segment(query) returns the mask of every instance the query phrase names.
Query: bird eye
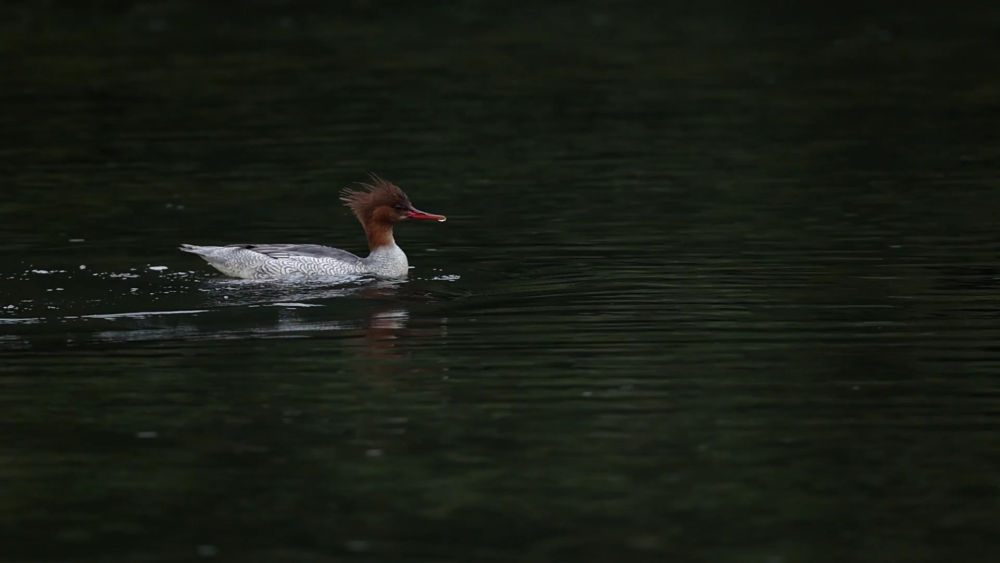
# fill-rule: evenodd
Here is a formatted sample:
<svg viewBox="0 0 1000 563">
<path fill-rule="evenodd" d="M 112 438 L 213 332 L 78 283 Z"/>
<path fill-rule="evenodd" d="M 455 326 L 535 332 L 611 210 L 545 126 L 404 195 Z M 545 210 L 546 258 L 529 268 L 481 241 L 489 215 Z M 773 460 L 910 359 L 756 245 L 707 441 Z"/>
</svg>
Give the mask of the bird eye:
<svg viewBox="0 0 1000 563">
<path fill-rule="evenodd" d="M 399 211 L 405 211 L 407 210 L 406 206 L 405 206 L 401 204 L 396 204 L 392 207 L 396 210 Z"/>
</svg>

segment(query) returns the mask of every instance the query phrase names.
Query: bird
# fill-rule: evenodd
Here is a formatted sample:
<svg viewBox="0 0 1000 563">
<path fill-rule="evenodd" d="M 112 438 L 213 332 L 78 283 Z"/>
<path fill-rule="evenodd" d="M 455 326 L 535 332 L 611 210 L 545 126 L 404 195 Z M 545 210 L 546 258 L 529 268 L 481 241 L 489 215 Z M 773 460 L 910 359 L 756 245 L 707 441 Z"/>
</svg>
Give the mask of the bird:
<svg viewBox="0 0 1000 563">
<path fill-rule="evenodd" d="M 355 276 L 369 275 L 381 279 L 406 278 L 409 268 L 407 257 L 401 248 L 395 244 L 392 227 L 398 222 L 410 219 L 446 222 L 446 216 L 420 211 L 414 207 L 406 193 L 397 185 L 372 174 L 370 182 L 356 184 L 360 189 L 344 188 L 340 193 L 340 199 L 353 213 L 361 223 L 366 235 L 370 253 L 363 258 L 347 251 L 317 244 L 233 244 L 222 246 L 203 246 L 181 243 L 180 250 L 198 255 L 217 270 L 228 276 L 245 279 L 280 279 L 310 277 Z"/>
</svg>

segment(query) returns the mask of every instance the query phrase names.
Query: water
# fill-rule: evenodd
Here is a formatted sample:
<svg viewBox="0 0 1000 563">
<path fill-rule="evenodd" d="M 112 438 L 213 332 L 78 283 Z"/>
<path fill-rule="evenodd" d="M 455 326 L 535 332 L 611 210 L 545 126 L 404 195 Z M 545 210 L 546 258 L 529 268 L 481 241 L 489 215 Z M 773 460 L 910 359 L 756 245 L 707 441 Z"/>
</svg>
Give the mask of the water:
<svg viewBox="0 0 1000 563">
<path fill-rule="evenodd" d="M 4 413 L 0 434 L 0 554 L 9 561 L 953 561 L 986 560 L 997 553 L 1000 299 L 997 76 L 996 9 L 889 12 L 869 5 L 819 10 L 711 5 L 698 8 L 635 3 L 518 8 L 470 1 L 435 7 L 362 1 L 348 5 L 256 3 L 239 12 L 181 2 L 3 8 L 0 48 L 7 68 L 0 119 L 0 404 Z M 336 200 L 336 191 L 370 171 L 400 183 L 419 209 L 449 215 L 447 224 L 402 224 L 396 235 L 414 267 L 406 282 L 253 283 L 227 280 L 175 246 L 180 243 L 319 242 L 363 252 L 360 228 Z"/>
</svg>

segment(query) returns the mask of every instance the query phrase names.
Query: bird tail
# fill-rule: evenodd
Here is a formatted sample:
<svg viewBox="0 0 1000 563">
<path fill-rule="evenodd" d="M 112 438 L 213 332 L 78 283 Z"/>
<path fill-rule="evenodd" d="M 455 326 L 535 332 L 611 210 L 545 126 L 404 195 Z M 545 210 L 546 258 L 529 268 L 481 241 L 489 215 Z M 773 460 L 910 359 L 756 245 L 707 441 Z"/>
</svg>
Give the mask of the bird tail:
<svg viewBox="0 0 1000 563">
<path fill-rule="evenodd" d="M 179 246 L 179 250 L 195 254 L 201 255 L 205 255 L 209 249 L 206 247 L 188 244 L 184 243 Z"/>
</svg>

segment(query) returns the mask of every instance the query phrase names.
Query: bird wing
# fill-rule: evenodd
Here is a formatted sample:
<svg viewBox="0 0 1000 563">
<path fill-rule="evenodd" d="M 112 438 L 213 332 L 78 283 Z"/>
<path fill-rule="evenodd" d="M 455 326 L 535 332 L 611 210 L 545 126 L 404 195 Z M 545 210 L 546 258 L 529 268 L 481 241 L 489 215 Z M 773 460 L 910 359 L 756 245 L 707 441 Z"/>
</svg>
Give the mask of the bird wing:
<svg viewBox="0 0 1000 563">
<path fill-rule="evenodd" d="M 229 246 L 242 248 L 263 254 L 275 259 L 295 257 L 303 257 L 327 258 L 352 263 L 362 259 L 351 252 L 316 244 L 238 244 Z"/>
</svg>

